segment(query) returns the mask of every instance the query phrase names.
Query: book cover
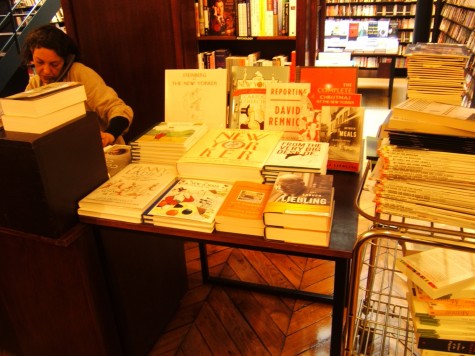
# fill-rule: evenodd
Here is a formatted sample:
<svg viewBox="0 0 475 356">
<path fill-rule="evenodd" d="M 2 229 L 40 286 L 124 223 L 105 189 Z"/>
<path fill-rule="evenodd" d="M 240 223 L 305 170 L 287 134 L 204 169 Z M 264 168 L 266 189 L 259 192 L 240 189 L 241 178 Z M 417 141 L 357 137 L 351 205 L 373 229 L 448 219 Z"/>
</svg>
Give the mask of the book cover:
<svg viewBox="0 0 475 356">
<path fill-rule="evenodd" d="M 56 82 L 3 98 L 0 98 L 0 104 L 4 115 L 31 117 L 40 117 L 68 107 L 86 100 L 86 95 L 84 85 L 76 82 Z"/>
<path fill-rule="evenodd" d="M 307 141 L 307 142 L 287 140 L 281 140 L 276 146 L 264 164 L 264 171 L 282 171 L 295 172 L 299 171 L 312 172 L 322 174 L 326 174 L 327 166 L 329 147 L 327 142 L 315 142 Z"/>
<path fill-rule="evenodd" d="M 428 125 L 441 125 L 456 129 L 475 132 L 475 109 L 454 105 L 416 98 L 411 98 L 395 106 L 392 110 L 393 117 L 401 121 L 408 120 L 416 120 L 421 123 L 424 123 Z"/>
<path fill-rule="evenodd" d="M 213 229 L 215 224 L 216 214 L 223 203 L 231 188 L 232 184 L 214 181 L 180 178 L 165 194 L 157 200 L 149 210 L 144 213 L 144 221 L 151 222 L 156 225 L 161 225 L 161 223 L 170 224 L 177 226 L 182 226 L 186 229 L 186 225 Z"/>
<path fill-rule="evenodd" d="M 303 244 L 307 245 L 328 247 L 330 242 L 331 232 L 329 231 L 316 231 L 301 229 L 296 229 L 281 227 L 270 226 L 266 226 L 264 230 L 264 235 L 266 239 L 271 240 L 284 241 L 282 242 L 291 243 Z"/>
<path fill-rule="evenodd" d="M 235 66 L 232 70 L 232 81 L 230 93 L 229 121 L 228 128 L 257 129 L 264 129 L 266 92 L 266 86 L 271 83 L 289 82 L 289 67 L 285 66 Z"/>
<path fill-rule="evenodd" d="M 475 281 L 475 254 L 446 248 L 434 248 L 406 256 L 396 259 L 396 267 L 408 277 L 413 283 L 421 288 L 430 298 L 434 299 L 442 297 L 466 286 Z"/>
<path fill-rule="evenodd" d="M 237 21 L 236 17 L 237 11 L 237 2 L 234 0 L 208 0 L 209 18 L 209 35 L 219 35 L 234 36 L 236 33 Z"/>
<path fill-rule="evenodd" d="M 199 141 L 178 160 L 177 165 L 178 174 L 183 177 L 232 181 L 241 180 L 246 180 L 255 181 L 261 183 L 262 179 L 261 170 L 271 151 L 276 146 L 282 135 L 281 131 L 250 130 L 230 129 L 210 129 Z"/>
<path fill-rule="evenodd" d="M 131 147 L 128 145 L 117 144 L 113 144 L 104 148 L 104 152 L 108 174 L 109 174 L 109 177 L 112 177 L 128 165 L 131 161 Z"/>
<path fill-rule="evenodd" d="M 167 69 L 165 72 L 165 122 L 198 122 L 207 124 L 208 127 L 221 128 L 226 127 L 227 98 L 227 71 L 223 69 Z"/>
<path fill-rule="evenodd" d="M 140 215 L 162 194 L 175 182 L 177 176 L 175 168 L 171 166 L 153 164 L 137 163 L 131 163 L 119 172 L 83 198 L 78 202 L 79 208 L 105 213 L 120 215 L 126 215 L 132 213 Z"/>
<path fill-rule="evenodd" d="M 329 143 L 328 165 L 326 169 L 333 170 L 338 170 L 354 172 L 359 172 L 361 167 L 361 161 L 363 150 L 363 141 L 364 107 L 338 106 L 323 106 L 321 110 L 320 131 L 320 141 Z"/>
<path fill-rule="evenodd" d="M 263 211 L 272 190 L 272 186 L 253 182 L 243 181 L 236 181 L 233 185 L 229 193 L 219 211 L 216 217 L 216 223 L 235 226 L 237 230 L 232 232 L 238 233 L 242 231 L 239 227 L 248 227 L 259 228 L 263 231 L 264 226 L 263 219 Z"/>
<path fill-rule="evenodd" d="M 299 66 L 296 69 L 296 82 L 300 82 L 311 83 L 311 90 L 309 98 L 314 110 L 320 110 L 324 106 L 361 106 L 361 100 L 360 95 L 356 95 L 357 91 L 358 67 L 350 67 Z"/>
<path fill-rule="evenodd" d="M 308 97 L 310 90 L 311 83 L 300 83 L 291 82 L 287 83 L 269 83 L 266 88 L 264 122 L 264 129 L 269 130 L 284 131 L 283 138 L 290 140 L 309 141 L 307 140 L 318 141 L 318 129 L 313 109 Z"/>
<path fill-rule="evenodd" d="M 273 226 L 300 229 L 303 227 L 310 230 L 323 231 L 330 231 L 334 200 L 333 175 L 321 175 L 313 173 L 295 172 L 280 172 L 273 186 L 273 189 L 264 210 L 264 224 L 267 226 Z"/>
<path fill-rule="evenodd" d="M 84 102 L 81 101 L 77 103 L 47 114 L 42 116 L 34 117 L 29 116 L 3 115 L 0 116 L 5 130 L 12 131 L 38 134 L 42 134 L 61 126 L 86 115 L 86 110 Z"/>
</svg>

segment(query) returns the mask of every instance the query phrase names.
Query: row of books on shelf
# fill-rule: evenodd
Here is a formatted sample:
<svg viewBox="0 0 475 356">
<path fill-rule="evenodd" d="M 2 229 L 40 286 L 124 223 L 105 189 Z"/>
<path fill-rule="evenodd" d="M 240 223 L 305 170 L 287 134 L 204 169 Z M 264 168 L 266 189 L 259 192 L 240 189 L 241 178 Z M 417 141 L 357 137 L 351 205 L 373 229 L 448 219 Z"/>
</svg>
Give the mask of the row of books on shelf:
<svg viewBox="0 0 475 356">
<path fill-rule="evenodd" d="M 376 16 L 414 16 L 416 11 L 416 3 L 407 3 L 403 2 L 390 4 L 380 4 L 376 5 L 372 4 L 348 3 L 343 4 L 326 6 L 326 17 L 341 16 L 347 17 L 362 16 L 369 16 L 367 17 Z"/>
<path fill-rule="evenodd" d="M 417 346 L 420 350 L 422 355 L 433 355 L 436 351 L 444 355 L 475 355 L 475 253 L 443 247 L 427 247 L 419 251 L 413 251 L 396 259 L 395 266 L 405 277 L 408 287 L 407 299 Z"/>
<path fill-rule="evenodd" d="M 446 3 L 441 10 L 441 14 L 443 18 L 449 19 L 456 23 L 464 26 L 467 28 L 471 28 L 475 27 L 475 9 L 471 9 L 461 8 L 456 6 L 452 6 L 448 3 Z"/>
<path fill-rule="evenodd" d="M 196 32 L 198 36 L 240 36 L 244 37 L 273 36 L 296 36 L 297 9 L 297 0 L 278 0 L 274 1 L 260 0 L 244 0 L 240 1 L 230 0 L 197 0 L 195 3 L 195 12 Z"/>
<path fill-rule="evenodd" d="M 197 53 L 198 61 L 198 69 L 206 69 L 229 68 L 236 64 L 250 66 L 290 66 L 291 64 L 287 55 L 276 55 L 269 59 L 261 58 L 260 52 L 251 53 L 245 56 L 233 56 L 229 49 L 217 49 L 215 50 L 205 51 Z"/>
<path fill-rule="evenodd" d="M 302 146 L 296 147 L 293 142 L 280 141 L 281 134 L 271 133 L 224 129 L 210 131 L 178 160 L 175 165 L 171 164 L 148 163 L 140 161 L 130 163 L 95 190 L 79 201 L 78 215 L 82 215 L 136 223 L 147 223 L 160 226 L 179 228 L 210 233 L 215 230 L 262 236 L 275 240 L 325 246 L 329 244 L 333 203 L 332 175 L 325 175 L 328 145 L 323 143 L 307 143 L 320 146 L 311 150 L 317 152 L 311 164 L 309 160 L 286 162 L 286 156 L 310 151 Z M 275 180 L 265 183 L 257 177 L 266 163 L 271 163 L 276 172 Z M 236 150 L 236 143 L 253 142 L 254 147 L 261 146 L 259 153 L 249 151 L 244 148 Z M 313 169 L 306 170 L 306 163 Z M 269 151 L 269 145 L 277 147 Z M 318 161 L 321 169 L 316 169 Z M 247 158 L 241 157 L 244 152 Z M 282 162 L 279 167 L 276 162 Z"/>
</svg>

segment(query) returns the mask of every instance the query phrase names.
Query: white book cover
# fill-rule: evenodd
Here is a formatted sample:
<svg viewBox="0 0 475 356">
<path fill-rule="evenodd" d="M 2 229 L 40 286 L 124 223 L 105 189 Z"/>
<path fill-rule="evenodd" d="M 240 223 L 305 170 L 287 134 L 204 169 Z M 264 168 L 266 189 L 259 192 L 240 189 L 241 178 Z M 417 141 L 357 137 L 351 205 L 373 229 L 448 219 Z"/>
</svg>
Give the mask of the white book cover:
<svg viewBox="0 0 475 356">
<path fill-rule="evenodd" d="M 165 70 L 165 122 L 201 122 L 206 124 L 210 128 L 226 128 L 227 102 L 227 70 L 221 69 L 169 69 Z"/>
</svg>

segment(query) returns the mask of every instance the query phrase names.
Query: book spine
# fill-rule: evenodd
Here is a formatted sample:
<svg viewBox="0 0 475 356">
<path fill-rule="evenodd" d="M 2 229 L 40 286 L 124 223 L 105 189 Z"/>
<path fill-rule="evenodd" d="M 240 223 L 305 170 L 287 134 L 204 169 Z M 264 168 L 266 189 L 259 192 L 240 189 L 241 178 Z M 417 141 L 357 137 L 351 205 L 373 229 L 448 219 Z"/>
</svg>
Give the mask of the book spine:
<svg viewBox="0 0 475 356">
<path fill-rule="evenodd" d="M 440 351 L 451 352 L 455 353 L 460 352 L 471 355 L 475 355 L 475 341 L 458 340 L 450 339 L 441 339 L 418 336 L 418 348 L 422 349 L 426 349 Z"/>
<path fill-rule="evenodd" d="M 297 18 L 297 4 L 296 0 L 289 0 L 289 25 L 288 29 L 289 33 L 289 36 L 296 36 Z"/>
</svg>

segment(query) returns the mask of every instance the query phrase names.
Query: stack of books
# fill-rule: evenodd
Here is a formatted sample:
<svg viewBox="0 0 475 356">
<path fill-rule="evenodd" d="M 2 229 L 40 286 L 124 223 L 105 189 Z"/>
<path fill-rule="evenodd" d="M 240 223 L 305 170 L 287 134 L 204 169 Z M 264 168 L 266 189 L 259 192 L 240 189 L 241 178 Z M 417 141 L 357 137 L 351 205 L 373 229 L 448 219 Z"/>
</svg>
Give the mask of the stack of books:
<svg viewBox="0 0 475 356">
<path fill-rule="evenodd" d="M 11 131 L 41 134 L 65 124 L 75 119 L 82 117 L 86 114 L 85 104 L 86 96 L 85 90 L 82 84 L 75 82 L 57 82 L 0 99 L 1 111 L 3 110 L 3 114 L 1 117 L 5 131 Z"/>
<path fill-rule="evenodd" d="M 380 157 L 375 172 L 375 196 L 376 208 L 379 213 L 432 222 L 458 228 L 475 229 L 474 208 L 475 184 L 473 164 L 475 163 L 474 149 L 475 145 L 475 124 L 472 119 L 475 115 L 475 109 L 425 101 L 421 99 L 411 99 L 395 107 L 386 127 L 389 141 L 382 144 L 378 153 Z"/>
<path fill-rule="evenodd" d="M 430 100 L 456 105 L 460 105 L 466 92 L 465 81 L 465 68 L 470 55 L 469 49 L 464 45 L 441 43 L 419 43 L 415 44 L 408 44 L 406 48 L 407 66 L 408 80 L 407 93 L 408 98 L 418 98 Z"/>
<path fill-rule="evenodd" d="M 263 216 L 265 227 L 264 233 L 266 239 L 319 246 L 329 246 L 332 221 L 334 209 L 333 175 L 322 175 L 310 172 L 280 172 L 264 209 Z"/>
<path fill-rule="evenodd" d="M 396 267 L 405 275 L 408 285 L 407 297 L 411 314 L 418 348 L 421 350 L 421 355 L 432 355 L 435 351 L 458 355 L 475 354 L 475 254 L 468 252 L 436 247 L 396 259 Z"/>
<path fill-rule="evenodd" d="M 264 229 L 263 214 L 264 208 L 269 198 L 272 189 L 272 185 L 243 181 L 236 181 L 233 185 L 228 195 L 216 216 L 216 223 L 215 227 L 217 231 L 236 233 L 259 236 L 264 236 Z"/>
<path fill-rule="evenodd" d="M 131 158 L 133 162 L 164 164 L 171 164 L 175 165 L 179 158 L 195 144 L 208 130 L 207 125 L 202 123 L 182 122 L 162 122 L 150 129 L 137 139 L 130 142 L 131 148 Z"/>
<path fill-rule="evenodd" d="M 78 214 L 82 216 L 88 216 L 135 223 L 142 223 L 142 215 L 155 201 L 159 197 L 170 187 L 174 184 L 177 178 L 176 170 L 173 166 L 141 163 L 131 163 L 79 201 Z"/>
<path fill-rule="evenodd" d="M 325 175 L 327 171 L 328 154 L 330 145 L 326 142 L 300 141 L 281 140 L 271 153 L 264 165 L 262 173 L 264 179 L 264 183 L 270 184 L 274 184 L 277 177 L 280 172 L 296 172 L 300 171 L 311 172 L 317 174 Z"/>
<path fill-rule="evenodd" d="M 177 161 L 177 167 L 178 173 L 180 177 L 208 180 L 224 181 L 233 183 L 238 180 L 247 181 L 251 181 L 259 183 L 263 183 L 262 170 L 264 165 L 271 152 L 280 140 L 284 132 L 278 131 L 254 130 L 228 129 L 211 129 Z"/>
<path fill-rule="evenodd" d="M 193 179 L 180 178 L 177 182 L 160 197 L 153 204 L 143 215 L 144 223 L 160 226 L 210 233 L 214 232 L 216 215 L 233 185 L 216 181 Z"/>
</svg>

